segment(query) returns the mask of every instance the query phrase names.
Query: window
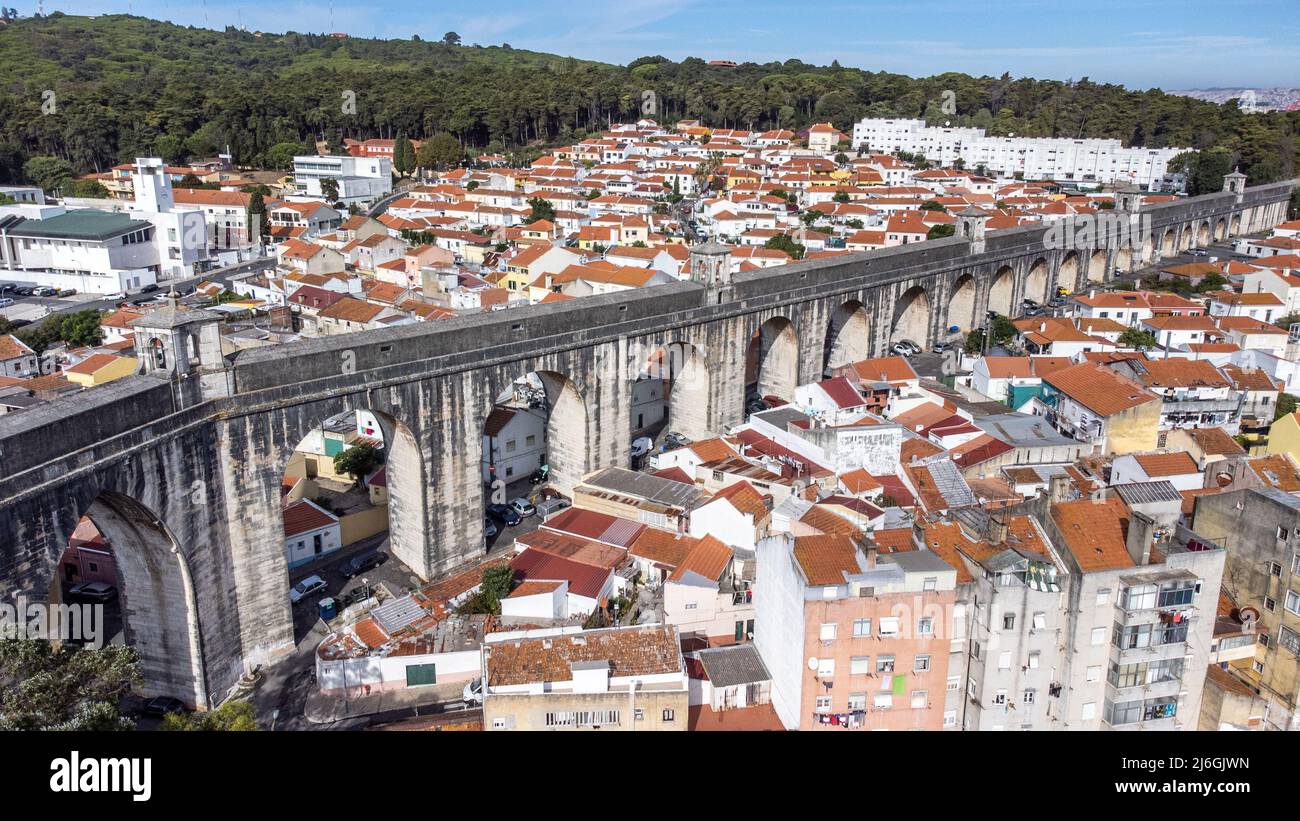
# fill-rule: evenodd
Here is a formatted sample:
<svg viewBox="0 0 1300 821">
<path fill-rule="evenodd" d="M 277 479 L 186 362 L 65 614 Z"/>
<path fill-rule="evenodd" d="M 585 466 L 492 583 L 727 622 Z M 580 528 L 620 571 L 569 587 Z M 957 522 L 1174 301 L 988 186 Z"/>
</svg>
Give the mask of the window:
<svg viewBox="0 0 1300 821">
<path fill-rule="evenodd" d="M 943 727 L 952 727 L 956 726 L 956 711 L 945 711 L 943 718 Z"/>
<path fill-rule="evenodd" d="M 883 637 L 896 637 L 899 633 L 899 627 L 900 619 L 896 617 L 882 617 L 880 620 L 880 635 Z"/>
<path fill-rule="evenodd" d="M 915 657 L 914 664 L 914 672 L 926 672 L 930 670 L 931 664 L 931 657 L 928 655 L 919 655 Z"/>
<path fill-rule="evenodd" d="M 893 655 L 885 655 L 877 658 L 876 669 L 876 673 L 893 673 L 895 668 L 895 659 Z"/>
<path fill-rule="evenodd" d="M 641 708 L 634 708 L 634 721 L 640 721 L 644 719 L 644 710 Z"/>
<path fill-rule="evenodd" d="M 1100 645 L 1106 642 L 1107 629 L 1104 627 L 1095 627 L 1091 633 L 1091 645 Z"/>
<path fill-rule="evenodd" d="M 1300 553 L 1296 553 L 1293 557 L 1291 568 L 1291 573 L 1294 575 L 1300 575 Z"/>
<path fill-rule="evenodd" d="M 675 710 L 670 708 L 665 708 L 662 712 L 662 722 L 673 722 L 675 719 Z"/>
<path fill-rule="evenodd" d="M 853 623 L 853 637 L 857 638 L 862 637 L 869 637 L 871 634 L 871 619 L 856 619 Z"/>
<path fill-rule="evenodd" d="M 1036 692 L 1032 689 L 1027 689 L 1023 691 L 1022 699 L 1022 703 L 1028 705 L 1035 704 Z"/>
<path fill-rule="evenodd" d="M 1300 615 L 1300 595 L 1289 589 L 1286 594 L 1285 602 L 1284 606 L 1286 610 L 1296 615 Z"/>
<path fill-rule="evenodd" d="M 526 447 L 533 447 L 536 443 L 536 435 L 527 435 L 526 438 Z"/>
<path fill-rule="evenodd" d="M 593 711 L 561 711 L 549 712 L 545 714 L 545 726 L 550 727 L 596 727 L 608 724 L 618 725 L 619 721 L 619 710 L 595 710 Z"/>
<path fill-rule="evenodd" d="M 912 709 L 924 709 L 928 707 L 928 691 L 922 690 L 913 690 L 911 696 L 911 705 Z"/>
<path fill-rule="evenodd" d="M 935 591 L 937 588 L 937 577 L 929 577 L 924 579 L 923 584 L 923 591 Z"/>
<path fill-rule="evenodd" d="M 1009 651 L 1005 651 L 999 654 L 999 659 L 998 670 L 1009 670 L 1011 666 L 1012 653 Z"/>
<path fill-rule="evenodd" d="M 1034 613 L 1032 622 L 1033 626 L 1033 629 L 1046 629 L 1046 620 L 1045 613 Z"/>
<path fill-rule="evenodd" d="M 820 639 L 823 641 L 831 641 L 835 639 L 837 634 L 837 623 L 823 623 L 820 627 Z"/>
<path fill-rule="evenodd" d="M 928 636 L 933 635 L 933 617 L 923 617 L 918 620 L 917 627 L 917 632 L 918 636 Z"/>
<path fill-rule="evenodd" d="M 993 705 L 1005 705 L 1007 702 L 1007 691 L 1003 689 L 998 689 L 994 695 L 993 700 Z"/>
<path fill-rule="evenodd" d="M 1157 602 L 1158 587 L 1152 583 L 1145 585 L 1137 585 L 1126 588 L 1123 594 L 1123 609 L 1130 611 L 1154 608 Z"/>
<path fill-rule="evenodd" d="M 1282 625 L 1279 632 L 1279 644 L 1284 648 L 1288 650 L 1294 655 L 1300 656 L 1300 634 Z"/>
<path fill-rule="evenodd" d="M 873 705 L 877 708 L 884 709 L 888 709 L 892 707 L 892 692 L 882 692 L 874 695 L 873 700 Z"/>
<path fill-rule="evenodd" d="M 1003 630 L 1015 630 L 1015 613 L 1007 613 L 1003 615 Z"/>
<path fill-rule="evenodd" d="M 833 658 L 826 658 L 824 659 L 819 659 L 817 673 L 818 677 L 823 678 L 831 677 L 834 675 L 835 661 Z"/>
<path fill-rule="evenodd" d="M 863 675 L 871 672 L 870 665 L 870 657 L 866 656 L 855 656 L 851 658 L 851 675 Z"/>
<path fill-rule="evenodd" d="M 1255 672 L 1263 674 L 1264 670 L 1264 664 L 1259 661 L 1255 661 L 1252 663 L 1252 667 Z"/>
<path fill-rule="evenodd" d="M 865 693 L 855 693 L 848 696 L 847 709 L 850 711 L 858 711 L 866 709 L 866 697 Z"/>
<path fill-rule="evenodd" d="M 1110 598 L 1110 590 L 1106 588 L 1098 589 L 1096 596 L 1096 606 L 1103 606 L 1109 604 Z"/>
<path fill-rule="evenodd" d="M 1194 596 L 1195 588 L 1195 581 L 1186 580 L 1168 584 L 1160 588 L 1158 607 L 1179 607 L 1191 604 Z"/>
<path fill-rule="evenodd" d="M 406 683 L 408 687 L 428 685 L 436 684 L 436 664 L 416 664 L 406 666 Z"/>
<path fill-rule="evenodd" d="M 1277 541 L 1286 542 L 1289 534 L 1288 529 L 1284 526 L 1278 526 L 1276 532 Z"/>
<path fill-rule="evenodd" d="M 1271 576 L 1280 578 L 1282 570 L 1282 565 L 1276 562 L 1270 562 L 1270 574 Z"/>
<path fill-rule="evenodd" d="M 1275 611 L 1276 607 L 1276 600 L 1270 597 L 1265 596 L 1264 601 L 1264 605 L 1265 609 L 1271 612 Z"/>
<path fill-rule="evenodd" d="M 1089 666 L 1086 670 L 1086 682 L 1097 682 L 1101 680 L 1102 668 L 1101 666 Z"/>
<path fill-rule="evenodd" d="M 507 453 L 511 453 L 515 451 L 517 447 L 517 441 L 512 439 L 513 440 L 507 440 L 505 450 Z"/>
<path fill-rule="evenodd" d="M 831 708 L 832 704 L 832 700 L 830 696 L 817 696 L 816 701 L 815 710 L 818 712 L 828 712 Z"/>
<path fill-rule="evenodd" d="M 1037 651 L 1032 651 L 1028 657 L 1028 667 L 1031 669 L 1039 669 L 1041 654 Z"/>
</svg>

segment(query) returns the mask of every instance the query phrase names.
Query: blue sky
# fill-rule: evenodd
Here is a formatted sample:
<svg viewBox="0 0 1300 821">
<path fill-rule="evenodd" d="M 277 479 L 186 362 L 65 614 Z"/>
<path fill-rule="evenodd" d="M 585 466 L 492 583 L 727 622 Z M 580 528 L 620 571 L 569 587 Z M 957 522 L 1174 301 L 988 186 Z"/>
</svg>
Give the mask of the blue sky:
<svg viewBox="0 0 1300 821">
<path fill-rule="evenodd" d="M 1067 79 L 1084 77 L 1139 88 L 1300 86 L 1300 8 L 1294 0 L 1093 0 L 1070 3 L 1053 0 L 936 0 L 912 3 L 905 0 L 822 0 L 812 3 L 772 0 L 483 0 L 422 3 L 410 0 L 289 0 L 259 3 L 224 0 L 85 0 L 69 4 L 48 0 L 45 7 L 75 14 L 130 13 L 212 28 L 236 25 L 267 31 L 344 31 L 357 36 L 437 38 L 452 29 L 467 43 L 499 44 L 620 63 L 646 55 L 764 61 L 796 58 L 823 65 L 837 58 L 842 65 L 921 76 L 947 71 Z"/>
</svg>

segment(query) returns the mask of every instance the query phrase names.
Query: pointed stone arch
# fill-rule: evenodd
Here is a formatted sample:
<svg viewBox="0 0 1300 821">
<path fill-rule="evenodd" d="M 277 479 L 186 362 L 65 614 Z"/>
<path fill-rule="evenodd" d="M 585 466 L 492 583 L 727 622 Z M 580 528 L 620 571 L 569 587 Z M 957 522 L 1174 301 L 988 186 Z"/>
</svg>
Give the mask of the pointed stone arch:
<svg viewBox="0 0 1300 821">
<path fill-rule="evenodd" d="M 1009 266 L 1001 266 L 994 275 L 990 283 L 988 294 L 987 305 L 988 310 L 1006 316 L 1012 316 L 1015 281 L 1014 270 Z"/>
<path fill-rule="evenodd" d="M 746 357 L 746 398 L 769 396 L 775 396 L 788 401 L 792 400 L 798 381 L 799 343 L 794 324 L 788 317 L 777 316 L 764 321 L 751 336 Z"/>
<path fill-rule="evenodd" d="M 969 274 L 962 274 L 953 284 L 950 297 L 945 328 L 957 327 L 963 333 L 968 332 L 977 325 L 975 314 L 977 291 L 977 285 L 973 276 Z"/>
</svg>

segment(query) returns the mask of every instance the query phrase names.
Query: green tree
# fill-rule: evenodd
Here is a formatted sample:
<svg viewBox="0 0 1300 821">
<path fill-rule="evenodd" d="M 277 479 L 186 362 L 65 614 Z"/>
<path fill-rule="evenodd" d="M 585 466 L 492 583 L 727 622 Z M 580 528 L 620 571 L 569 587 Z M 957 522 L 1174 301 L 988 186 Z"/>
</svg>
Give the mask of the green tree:
<svg viewBox="0 0 1300 821">
<path fill-rule="evenodd" d="M 92 309 L 87 309 L 64 315 L 59 320 L 59 338 L 73 347 L 86 347 L 98 345 L 102 341 L 101 316 L 98 310 Z"/>
<path fill-rule="evenodd" d="M 919 210 L 926 211 L 933 211 L 947 213 L 947 208 L 935 200 L 928 200 L 919 205 Z"/>
<path fill-rule="evenodd" d="M 514 570 L 508 565 L 491 567 L 484 570 L 481 579 L 481 585 L 480 589 L 487 603 L 495 613 L 500 613 L 500 600 L 508 596 L 516 584 Z"/>
<path fill-rule="evenodd" d="M 927 239 L 935 239 L 954 236 L 956 227 L 952 224 L 938 224 L 931 227 L 927 233 Z"/>
<path fill-rule="evenodd" d="M 796 241 L 787 234 L 779 234 L 768 239 L 765 244 L 766 248 L 784 251 L 793 259 L 798 260 L 803 258 L 806 251 L 806 247 Z"/>
<path fill-rule="evenodd" d="M 416 165 L 415 152 L 409 139 L 402 132 L 396 139 L 394 149 L 394 167 L 401 175 L 407 175 L 414 171 Z"/>
<path fill-rule="evenodd" d="M 374 446 L 367 443 L 361 443 L 350 447 L 336 455 L 333 460 L 334 471 L 338 474 L 351 475 L 355 483 L 359 485 L 364 478 L 379 468 L 383 463 L 382 455 Z"/>
<path fill-rule="evenodd" d="M 57 193 L 72 177 L 72 168 L 69 162 L 60 158 L 49 156 L 37 156 L 27 161 L 23 166 L 23 172 L 26 178 L 49 194 Z"/>
<path fill-rule="evenodd" d="M 250 702 L 236 700 L 228 700 L 215 710 L 191 713 L 171 713 L 165 716 L 160 726 L 162 731 L 254 731 L 259 730 L 256 717 L 256 710 Z"/>
<path fill-rule="evenodd" d="M 1118 343 L 1122 346 L 1142 350 L 1150 350 L 1156 347 L 1158 342 L 1154 334 L 1150 332 L 1131 327 L 1125 330 L 1118 338 Z"/>
<path fill-rule="evenodd" d="M 464 148 L 454 135 L 444 131 L 436 134 L 422 144 L 417 154 L 417 163 L 419 167 L 441 171 L 458 165 L 464 161 Z"/>
<path fill-rule="evenodd" d="M 529 222 L 540 220 L 554 221 L 555 217 L 555 210 L 552 204 L 546 199 L 539 197 L 535 197 L 527 200 L 531 209 L 529 217 Z"/>
<path fill-rule="evenodd" d="M 1274 422 L 1282 417 L 1296 412 L 1297 408 L 1297 397 L 1288 393 L 1282 393 L 1279 398 L 1275 408 Z"/>
<path fill-rule="evenodd" d="M 65 197 L 100 198 L 108 198 L 110 194 L 103 184 L 97 180 L 91 179 L 73 179 L 63 184 L 61 192 Z"/>
<path fill-rule="evenodd" d="M 247 214 L 247 230 L 250 240 L 255 234 L 264 245 L 270 240 L 271 230 L 263 195 L 260 191 L 255 191 L 250 196 Z"/>
<path fill-rule="evenodd" d="M 461 44 L 461 37 L 455 31 L 449 31 L 443 35 L 442 41 L 445 45 L 454 46 Z"/>
<path fill-rule="evenodd" d="M 292 169 L 294 157 L 314 153 L 307 145 L 294 141 L 274 143 L 266 152 L 263 159 L 264 166 L 269 169 L 286 171 Z"/>
<path fill-rule="evenodd" d="M 2 639 L 0 643 L 0 730 L 124 730 L 133 728 L 133 722 L 119 714 L 117 706 L 120 700 L 144 680 L 138 669 L 138 655 L 134 649 L 121 645 L 109 645 L 99 649 L 81 648 L 66 643 L 59 645 L 42 639 Z"/>
<path fill-rule="evenodd" d="M 322 178 L 319 183 L 322 195 L 328 203 L 332 203 L 337 202 L 339 198 L 339 186 L 337 180 L 330 178 Z"/>
</svg>

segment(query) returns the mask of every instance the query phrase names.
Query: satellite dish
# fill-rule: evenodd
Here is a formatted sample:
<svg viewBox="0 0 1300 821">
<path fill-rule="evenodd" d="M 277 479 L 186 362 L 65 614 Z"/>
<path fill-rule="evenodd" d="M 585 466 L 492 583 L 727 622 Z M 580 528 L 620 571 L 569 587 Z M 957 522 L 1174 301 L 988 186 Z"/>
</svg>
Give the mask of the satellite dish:
<svg viewBox="0 0 1300 821">
<path fill-rule="evenodd" d="M 818 667 L 818 657 L 809 657 L 807 664 L 809 669 L 815 671 Z"/>
</svg>

